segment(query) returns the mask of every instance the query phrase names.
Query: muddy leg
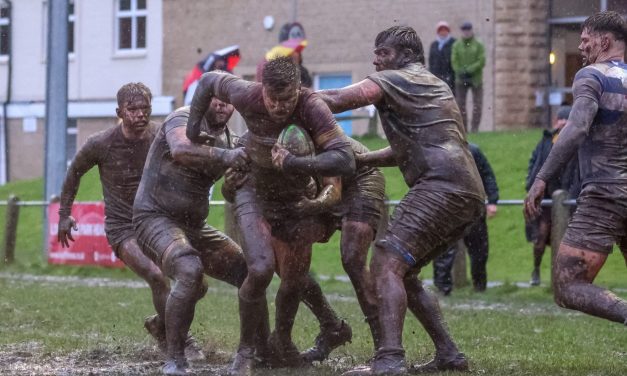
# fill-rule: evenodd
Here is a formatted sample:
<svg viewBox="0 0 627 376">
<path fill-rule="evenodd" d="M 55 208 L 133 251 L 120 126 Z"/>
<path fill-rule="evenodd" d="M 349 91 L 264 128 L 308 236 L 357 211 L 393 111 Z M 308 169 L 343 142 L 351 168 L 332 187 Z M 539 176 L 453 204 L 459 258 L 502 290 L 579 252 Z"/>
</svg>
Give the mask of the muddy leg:
<svg viewBox="0 0 627 376">
<path fill-rule="evenodd" d="M 367 266 L 367 258 L 369 249 L 371 242 L 374 237 L 374 229 L 368 224 L 363 222 L 345 221 L 342 226 L 341 248 L 342 264 L 353 285 L 361 309 L 370 328 L 373 339 L 374 351 L 378 349 L 380 340 L 381 332 L 378 322 L 378 318 L 377 305 L 373 280 L 370 271 Z"/>
<path fill-rule="evenodd" d="M 627 302 L 606 289 L 592 284 L 596 276 L 607 259 L 607 254 L 588 250 L 571 247 L 562 243 L 556 257 L 554 290 L 556 303 L 562 307 L 576 310 L 612 321 L 627 325 Z"/>
</svg>

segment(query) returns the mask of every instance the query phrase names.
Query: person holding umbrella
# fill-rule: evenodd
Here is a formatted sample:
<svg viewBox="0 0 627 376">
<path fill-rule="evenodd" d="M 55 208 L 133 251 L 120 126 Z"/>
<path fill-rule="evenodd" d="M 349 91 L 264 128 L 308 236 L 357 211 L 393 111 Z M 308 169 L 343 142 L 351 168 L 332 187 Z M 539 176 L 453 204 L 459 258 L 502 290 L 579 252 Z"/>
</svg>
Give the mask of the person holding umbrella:
<svg viewBox="0 0 627 376">
<path fill-rule="evenodd" d="M 240 60 L 239 45 L 232 45 L 212 52 L 196 64 L 192 70 L 186 75 L 183 85 L 183 91 L 184 105 L 190 105 L 199 80 L 203 73 L 215 70 L 222 70 L 231 73 Z"/>
<path fill-rule="evenodd" d="M 309 88 L 313 87 L 313 81 L 307 69 L 303 66 L 302 51 L 307 45 L 308 41 L 303 38 L 292 38 L 283 41 L 278 45 L 275 46 L 267 52 L 262 60 L 257 66 L 256 81 L 261 81 L 264 66 L 269 61 L 279 57 L 290 56 L 297 65 L 298 65 L 301 72 L 301 86 Z"/>
</svg>

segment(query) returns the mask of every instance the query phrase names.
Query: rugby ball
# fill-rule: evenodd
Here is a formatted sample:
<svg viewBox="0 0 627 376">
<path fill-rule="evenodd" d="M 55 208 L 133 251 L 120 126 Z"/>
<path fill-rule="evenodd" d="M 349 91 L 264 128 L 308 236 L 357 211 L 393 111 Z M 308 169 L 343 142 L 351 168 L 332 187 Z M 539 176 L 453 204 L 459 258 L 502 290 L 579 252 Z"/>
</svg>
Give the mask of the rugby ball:
<svg viewBox="0 0 627 376">
<path fill-rule="evenodd" d="M 296 156 L 311 156 L 315 155 L 315 146 L 309 134 L 302 127 L 292 124 L 282 130 L 277 139 L 277 143 L 287 149 L 292 154 Z"/>
</svg>

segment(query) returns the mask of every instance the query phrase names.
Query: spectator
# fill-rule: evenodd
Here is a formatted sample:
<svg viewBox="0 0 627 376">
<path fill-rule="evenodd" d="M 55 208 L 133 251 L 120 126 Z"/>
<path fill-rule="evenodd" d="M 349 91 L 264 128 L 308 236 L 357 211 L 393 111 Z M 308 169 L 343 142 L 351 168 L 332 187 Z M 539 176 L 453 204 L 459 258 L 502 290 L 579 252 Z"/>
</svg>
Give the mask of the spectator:
<svg viewBox="0 0 627 376">
<path fill-rule="evenodd" d="M 545 130 L 542 137 L 533 152 L 528 167 L 528 174 L 526 180 L 526 191 L 528 191 L 549 154 L 562 129 L 566 124 L 571 110 L 571 106 L 562 106 L 559 109 L 551 130 Z M 540 283 L 540 266 L 546 247 L 550 240 L 551 220 L 551 210 L 543 210 L 541 215 L 537 218 L 526 223 L 526 236 L 528 241 L 532 242 L 533 246 L 534 264 L 530 284 L 537 287 Z M 580 184 L 577 154 L 575 154 L 561 175 L 547 182 L 547 187 L 544 197 L 546 199 L 550 199 L 554 191 L 559 189 L 563 189 L 569 191 L 569 198 L 576 198 L 579 194 Z"/>
<path fill-rule="evenodd" d="M 470 150 L 480 175 L 488 200 L 486 207 L 486 215 L 480 217 L 474 225 L 470 228 L 469 233 L 462 239 L 468 248 L 468 252 L 471 263 L 471 272 L 473 284 L 475 291 L 480 292 L 485 291 L 487 284 L 487 272 L 486 267 L 489 249 L 488 232 L 486 217 L 490 218 L 497 214 L 497 202 L 499 198 L 499 191 L 495 176 L 491 167 L 487 159 L 478 146 L 474 144 L 469 144 Z M 439 290 L 445 295 L 449 295 L 452 290 L 452 283 L 451 272 L 457 249 L 455 242 L 447 251 L 436 258 L 433 263 L 434 273 L 434 283 Z"/>
<path fill-rule="evenodd" d="M 288 39 L 283 41 L 278 45 L 274 47 L 267 52 L 262 60 L 258 63 L 256 73 L 256 81 L 260 82 L 261 80 L 263 69 L 267 62 L 278 57 L 285 56 L 289 56 L 298 66 L 301 73 L 301 87 L 312 88 L 313 86 L 313 81 L 309 72 L 303 64 L 302 51 L 308 44 L 307 40 L 303 39 Z"/>
<path fill-rule="evenodd" d="M 466 20 L 461 26 L 462 38 L 453 43 L 451 60 L 452 66 L 455 73 L 456 97 L 463 119 L 467 132 L 468 130 L 468 119 L 466 107 L 466 100 L 468 91 L 472 90 L 473 109 L 471 131 L 477 133 L 481 119 L 483 94 L 482 85 L 482 72 L 485 65 L 485 54 L 483 44 L 475 38 L 472 24 Z"/>
<path fill-rule="evenodd" d="M 436 31 L 437 35 L 436 40 L 431 43 L 429 54 L 429 70 L 437 77 L 446 82 L 454 93 L 455 87 L 455 75 L 451 63 L 452 47 L 455 40 L 450 34 L 450 27 L 448 23 L 444 21 L 440 21 L 436 27 Z"/>
</svg>

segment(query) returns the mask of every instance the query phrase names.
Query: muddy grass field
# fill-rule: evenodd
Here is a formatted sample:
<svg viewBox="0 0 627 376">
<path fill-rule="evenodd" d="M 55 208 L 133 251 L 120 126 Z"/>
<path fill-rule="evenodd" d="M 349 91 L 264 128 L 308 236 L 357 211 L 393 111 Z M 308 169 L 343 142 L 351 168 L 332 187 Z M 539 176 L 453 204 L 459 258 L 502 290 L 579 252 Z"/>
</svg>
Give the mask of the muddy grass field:
<svg viewBox="0 0 627 376">
<path fill-rule="evenodd" d="M 123 321 L 117 321 L 123 314 L 138 311 L 150 312 L 150 302 L 145 299 L 149 291 L 141 280 L 113 280 L 105 278 L 91 278 L 0 274 L 0 289 L 6 293 L 0 301 L 0 311 L 4 319 L 0 319 L 0 375 L 158 375 L 165 359 L 152 338 L 143 330 L 141 316 Z M 205 312 L 202 302 L 198 307 L 198 312 L 193 330 L 206 355 L 206 359 L 190 365 L 191 375 L 217 375 L 225 373 L 230 363 L 235 346 L 225 345 L 223 339 L 234 343 L 239 335 L 237 331 L 237 317 L 233 311 L 235 301 L 235 290 L 221 284 L 210 289 L 208 297 L 213 302 L 205 301 L 209 307 L 221 307 L 227 310 L 221 314 Z M 354 358 L 344 354 L 312 367 L 295 370 L 282 369 L 266 370 L 260 369 L 257 373 L 261 375 L 334 375 L 357 364 Z M 198 324 L 205 316 L 222 316 L 231 323 L 224 328 L 215 317 L 206 321 L 216 323 L 209 329 L 219 331 L 219 336 L 210 338 L 204 332 L 205 324 Z M 109 319 L 101 319 L 109 314 Z"/>
<path fill-rule="evenodd" d="M 66 354 L 54 354 L 44 351 L 41 343 L 32 342 L 6 346 L 0 352 L 0 374 L 5 375 L 161 375 L 160 368 L 163 363 L 164 357 L 154 346 L 138 343 L 135 351 L 126 352 L 118 349 L 94 349 L 86 351 L 77 351 Z M 326 361 L 324 365 L 320 364 L 307 368 L 295 370 L 282 369 L 268 370 L 258 370 L 256 374 L 265 375 L 332 375 L 341 373 L 341 371 L 349 368 L 353 361 L 350 357 L 337 357 Z M 190 375 L 224 375 L 230 363 L 232 354 L 205 348 L 207 357 L 204 361 L 192 363 L 190 369 Z"/>
<path fill-rule="evenodd" d="M 0 273 L 0 375 L 158 375 L 164 359 L 153 340 L 143 329 L 143 318 L 152 314 L 148 289 L 142 281 L 99 278 L 39 276 Z M 471 374 L 490 375 L 627 375 L 627 327 L 558 308 L 552 303 L 549 291 L 544 287 L 532 289 L 505 284 L 490 288 L 486 294 L 475 294 L 469 289 L 457 290 L 452 297 L 440 298 L 443 310 L 453 336 L 471 361 Z M 192 375 L 220 375 L 227 369 L 239 338 L 236 291 L 229 286 L 213 282 L 207 296 L 198 304 L 192 332 L 207 355 L 207 360 L 191 365 Z M 334 351 L 330 360 L 309 368 L 293 370 L 258 370 L 259 375 L 338 375 L 354 366 L 364 362 L 371 356 L 372 344 L 355 299 L 347 283 L 337 282 L 323 282 L 323 288 L 338 311 L 353 326 L 353 342 Z M 432 345 L 415 319 L 409 317 L 405 323 L 404 342 L 409 363 L 424 363 L 433 357 Z M 301 308 L 295 325 L 294 340 L 301 350 L 311 345 L 318 331 L 315 321 L 309 312 Z M 618 294 L 625 297 L 626 289 L 616 289 Z"/>
</svg>

